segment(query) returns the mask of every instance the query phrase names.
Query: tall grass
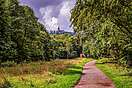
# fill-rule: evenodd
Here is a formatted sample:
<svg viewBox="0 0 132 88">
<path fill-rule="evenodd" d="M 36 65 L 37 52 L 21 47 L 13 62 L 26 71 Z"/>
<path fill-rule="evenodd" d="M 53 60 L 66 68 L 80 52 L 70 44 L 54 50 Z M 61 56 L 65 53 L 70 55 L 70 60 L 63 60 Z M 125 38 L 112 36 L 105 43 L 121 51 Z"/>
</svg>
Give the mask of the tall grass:
<svg viewBox="0 0 132 88">
<path fill-rule="evenodd" d="M 33 63 L 15 65 L 10 67 L 2 67 L 0 68 L 0 72 L 4 72 L 3 73 L 6 78 L 7 81 L 8 79 L 9 84 L 14 87 L 10 87 L 13 88 L 71 88 L 76 82 L 80 77 L 82 70 L 83 65 L 87 62 L 92 60 L 90 59 L 82 59 L 76 58 L 78 59 L 68 60 L 57 60 L 46 62 L 31 62 Z M 2 78 L 2 76 L 0 76 L 1 80 Z M 5 84 L 4 82 L 3 84 Z"/>
</svg>

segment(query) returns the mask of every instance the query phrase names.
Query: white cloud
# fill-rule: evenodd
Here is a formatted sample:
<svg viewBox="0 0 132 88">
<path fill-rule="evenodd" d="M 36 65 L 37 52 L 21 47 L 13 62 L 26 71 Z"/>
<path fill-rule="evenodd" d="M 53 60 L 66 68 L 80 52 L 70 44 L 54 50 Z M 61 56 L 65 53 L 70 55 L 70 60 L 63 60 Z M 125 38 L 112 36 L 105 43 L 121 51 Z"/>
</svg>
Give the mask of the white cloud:
<svg viewBox="0 0 132 88">
<path fill-rule="evenodd" d="M 52 17 L 52 19 L 50 27 L 51 30 L 58 30 L 58 19 L 54 17 Z"/>
<path fill-rule="evenodd" d="M 46 26 L 46 28 L 48 31 L 53 30 L 57 30 L 58 28 L 58 18 L 52 16 L 53 10 L 53 6 L 48 6 L 44 8 L 40 8 L 40 12 L 43 16 L 41 20 L 38 21 L 42 23 Z"/>
<path fill-rule="evenodd" d="M 53 30 L 58 30 L 58 26 L 63 30 L 69 31 L 73 31 L 73 29 L 69 27 L 70 25 L 70 18 L 71 14 L 70 12 L 74 5 L 74 1 L 72 0 L 66 0 L 64 1 L 60 4 L 56 6 L 49 6 L 40 8 L 40 10 L 39 10 L 42 16 L 42 19 L 39 19 L 39 22 L 43 23 L 46 27 L 46 28 L 48 31 Z M 58 14 L 59 15 L 55 16 L 57 13 L 54 11 L 59 11 Z"/>
<path fill-rule="evenodd" d="M 65 1 L 61 4 L 63 4 L 63 6 L 60 11 L 60 15 L 62 15 L 68 18 L 70 18 L 71 14 L 70 12 L 73 7 L 73 3 L 72 5 L 71 1 Z"/>
<path fill-rule="evenodd" d="M 69 27 L 69 26 L 71 22 L 70 21 L 70 17 L 71 15 L 70 11 L 73 7 L 76 1 L 77 0 L 18 0 L 21 2 L 20 5 L 27 5 L 31 7 L 35 12 L 35 14 L 39 19 L 38 21 L 45 25 L 45 26 L 48 31 L 53 30 L 57 30 L 58 28 L 58 24 L 59 26 L 62 30 L 70 31 L 73 29 Z"/>
<path fill-rule="evenodd" d="M 62 3 L 63 4 L 61 10 L 60 8 L 60 13 L 58 18 L 59 22 L 60 28 L 67 31 L 73 31 L 72 27 L 71 29 L 70 26 L 71 22 L 70 21 L 71 13 L 70 12 L 71 10 L 74 6 L 75 2 L 70 0 L 67 0 Z"/>
</svg>

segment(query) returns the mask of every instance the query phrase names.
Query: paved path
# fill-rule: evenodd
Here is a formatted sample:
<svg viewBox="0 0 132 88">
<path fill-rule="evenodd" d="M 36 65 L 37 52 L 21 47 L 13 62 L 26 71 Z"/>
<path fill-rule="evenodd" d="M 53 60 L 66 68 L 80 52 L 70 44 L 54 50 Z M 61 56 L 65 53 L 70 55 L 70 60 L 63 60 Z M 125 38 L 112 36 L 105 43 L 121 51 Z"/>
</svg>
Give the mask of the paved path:
<svg viewBox="0 0 132 88">
<path fill-rule="evenodd" d="M 101 71 L 96 67 L 95 62 L 97 61 L 92 61 L 88 63 L 84 66 L 84 69 L 82 75 L 82 76 L 79 82 L 74 88 L 115 88 L 114 85 L 110 79 Z"/>
</svg>

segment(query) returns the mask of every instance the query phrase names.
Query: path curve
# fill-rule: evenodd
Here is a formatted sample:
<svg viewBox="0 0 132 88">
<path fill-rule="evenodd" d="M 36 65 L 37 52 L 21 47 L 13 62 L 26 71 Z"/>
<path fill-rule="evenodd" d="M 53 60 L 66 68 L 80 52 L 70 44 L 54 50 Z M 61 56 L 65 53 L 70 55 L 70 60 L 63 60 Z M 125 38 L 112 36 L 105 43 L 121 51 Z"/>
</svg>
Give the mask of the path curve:
<svg viewBox="0 0 132 88">
<path fill-rule="evenodd" d="M 92 62 L 88 62 L 87 65 L 86 63 L 83 69 L 82 77 L 81 78 L 79 82 L 74 88 L 115 88 L 115 87 L 112 81 L 100 70 L 96 67 L 96 61 L 90 61 Z"/>
</svg>

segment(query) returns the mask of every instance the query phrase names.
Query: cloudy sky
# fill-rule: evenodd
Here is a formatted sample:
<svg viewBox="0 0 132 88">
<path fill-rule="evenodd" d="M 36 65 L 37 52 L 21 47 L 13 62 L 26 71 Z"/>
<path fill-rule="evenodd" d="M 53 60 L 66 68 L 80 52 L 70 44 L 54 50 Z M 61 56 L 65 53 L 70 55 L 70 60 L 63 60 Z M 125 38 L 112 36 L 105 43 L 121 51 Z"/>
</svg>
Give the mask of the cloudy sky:
<svg viewBox="0 0 132 88">
<path fill-rule="evenodd" d="M 72 8 L 73 8 L 76 1 L 77 0 L 20 0 L 20 2 L 21 4 L 30 6 L 34 11 L 36 16 L 39 18 L 39 22 L 40 22 L 45 25 L 48 31 L 53 30 L 57 30 L 58 28 L 59 26 L 61 30 L 69 31 L 73 31 L 73 29 L 69 27 L 70 25 L 70 16 L 71 16 L 70 12 Z"/>
</svg>

